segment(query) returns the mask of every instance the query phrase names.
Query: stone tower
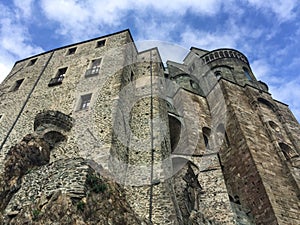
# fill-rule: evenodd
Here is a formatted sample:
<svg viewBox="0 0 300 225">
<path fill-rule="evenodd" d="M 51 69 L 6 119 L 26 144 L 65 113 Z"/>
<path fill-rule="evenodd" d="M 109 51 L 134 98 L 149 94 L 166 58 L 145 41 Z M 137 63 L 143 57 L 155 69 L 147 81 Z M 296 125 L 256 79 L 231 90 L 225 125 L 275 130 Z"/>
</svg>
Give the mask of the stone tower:
<svg viewBox="0 0 300 225">
<path fill-rule="evenodd" d="M 286 105 L 272 98 L 265 83 L 256 80 L 246 56 L 234 49 L 220 49 L 208 51 L 192 47 L 182 63 L 167 61 L 164 66 L 157 47 L 139 53 L 128 29 L 117 33 L 55 49 L 17 62 L 10 73 L 0 86 L 0 172 L 1 223 L 6 224 L 34 223 L 39 224 L 50 224 L 59 222 L 65 224 L 221 224 L 299 224 L 300 140 L 300 126 Z"/>
</svg>

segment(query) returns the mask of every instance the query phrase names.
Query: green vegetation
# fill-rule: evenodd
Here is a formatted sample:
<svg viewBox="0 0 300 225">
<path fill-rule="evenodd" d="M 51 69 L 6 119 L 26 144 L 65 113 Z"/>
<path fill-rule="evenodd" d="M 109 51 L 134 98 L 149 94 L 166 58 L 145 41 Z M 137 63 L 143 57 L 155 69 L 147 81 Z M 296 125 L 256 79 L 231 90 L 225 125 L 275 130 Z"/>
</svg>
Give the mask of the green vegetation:
<svg viewBox="0 0 300 225">
<path fill-rule="evenodd" d="M 81 211 L 84 211 L 85 203 L 83 201 L 79 201 L 77 204 L 77 209 Z"/>
<path fill-rule="evenodd" d="M 33 220 L 37 220 L 38 216 L 40 215 L 41 211 L 37 209 L 35 209 L 32 211 L 33 219 Z"/>
<path fill-rule="evenodd" d="M 89 174 L 87 177 L 87 184 L 90 188 L 90 190 L 96 193 L 103 193 L 107 188 L 106 184 L 102 181 L 102 179 L 94 174 Z"/>
</svg>

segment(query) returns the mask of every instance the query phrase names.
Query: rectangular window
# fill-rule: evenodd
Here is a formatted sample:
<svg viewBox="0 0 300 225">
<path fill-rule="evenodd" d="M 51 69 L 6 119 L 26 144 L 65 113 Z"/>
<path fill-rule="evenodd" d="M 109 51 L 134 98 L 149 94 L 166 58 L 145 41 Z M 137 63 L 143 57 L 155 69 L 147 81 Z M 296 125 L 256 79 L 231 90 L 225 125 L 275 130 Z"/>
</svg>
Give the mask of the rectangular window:
<svg viewBox="0 0 300 225">
<path fill-rule="evenodd" d="M 68 49 L 67 55 L 70 55 L 75 54 L 77 47 L 73 47 L 73 48 Z"/>
<path fill-rule="evenodd" d="M 49 83 L 48 85 L 49 87 L 58 85 L 62 84 L 62 80 L 64 79 L 67 69 L 67 67 L 59 69 L 56 75 L 56 77 L 52 78 Z"/>
<path fill-rule="evenodd" d="M 82 96 L 81 95 L 81 100 L 79 109 L 81 110 L 85 110 L 89 108 L 92 95 L 93 94 L 87 94 Z"/>
<path fill-rule="evenodd" d="M 35 64 L 37 60 L 37 58 L 30 60 L 28 64 L 28 66 L 31 66 Z"/>
<path fill-rule="evenodd" d="M 25 79 L 19 79 L 21 80 L 17 80 L 12 90 L 13 91 L 17 91 L 20 87 L 24 80 Z"/>
<path fill-rule="evenodd" d="M 105 40 L 100 40 L 102 41 L 97 41 L 96 48 L 103 47 L 105 44 Z"/>
<path fill-rule="evenodd" d="M 98 75 L 100 70 L 101 58 L 93 60 L 92 60 L 91 64 L 90 69 L 87 70 L 85 74 L 85 77 L 89 77 L 91 76 Z"/>
</svg>

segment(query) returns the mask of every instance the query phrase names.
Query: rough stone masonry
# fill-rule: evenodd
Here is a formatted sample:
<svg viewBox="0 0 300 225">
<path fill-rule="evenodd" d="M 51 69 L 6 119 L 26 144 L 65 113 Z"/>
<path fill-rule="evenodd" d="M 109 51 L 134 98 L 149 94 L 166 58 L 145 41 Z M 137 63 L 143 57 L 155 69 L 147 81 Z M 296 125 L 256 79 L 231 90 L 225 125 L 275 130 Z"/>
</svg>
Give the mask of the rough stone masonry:
<svg viewBox="0 0 300 225">
<path fill-rule="evenodd" d="M 273 99 L 266 83 L 256 80 L 246 55 L 234 49 L 218 49 L 210 51 L 192 47 L 182 62 L 162 61 L 158 48 L 152 48 L 141 52 L 137 50 L 129 30 L 124 30 L 116 33 L 51 50 L 16 62 L 10 73 L 0 85 L 0 224 L 164 224 L 168 225 L 205 224 L 300 224 L 299 204 L 300 190 L 300 126 L 286 104 Z"/>
</svg>

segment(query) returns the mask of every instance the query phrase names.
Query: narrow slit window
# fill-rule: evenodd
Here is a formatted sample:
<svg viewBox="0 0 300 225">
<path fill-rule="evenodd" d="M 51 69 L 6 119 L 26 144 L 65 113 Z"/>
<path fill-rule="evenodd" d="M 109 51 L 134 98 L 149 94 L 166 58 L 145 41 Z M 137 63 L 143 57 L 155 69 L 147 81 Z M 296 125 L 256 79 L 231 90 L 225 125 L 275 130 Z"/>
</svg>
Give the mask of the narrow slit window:
<svg viewBox="0 0 300 225">
<path fill-rule="evenodd" d="M 244 67 L 244 69 L 243 67 L 244 73 L 245 75 L 248 80 L 252 80 L 252 77 L 251 77 L 248 69 Z"/>
</svg>

